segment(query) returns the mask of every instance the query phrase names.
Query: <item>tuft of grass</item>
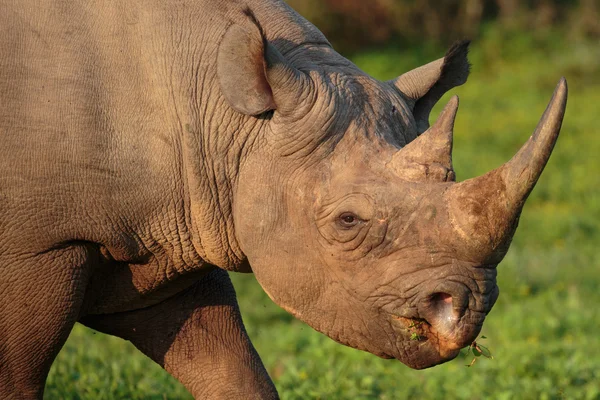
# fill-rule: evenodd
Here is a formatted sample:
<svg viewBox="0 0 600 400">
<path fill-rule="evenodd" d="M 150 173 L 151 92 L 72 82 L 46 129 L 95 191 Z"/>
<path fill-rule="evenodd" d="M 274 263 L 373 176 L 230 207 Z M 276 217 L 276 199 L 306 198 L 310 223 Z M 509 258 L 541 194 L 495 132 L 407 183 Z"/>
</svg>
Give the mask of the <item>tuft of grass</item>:
<svg viewBox="0 0 600 400">
<path fill-rule="evenodd" d="M 471 57 L 473 68 L 469 82 L 446 96 L 458 93 L 462 100 L 455 127 L 454 162 L 459 180 L 481 174 L 507 161 L 529 137 L 544 109 L 560 76 L 566 75 L 570 88 L 569 103 L 560 139 L 546 169 L 526 205 L 511 250 L 497 270 L 501 296 L 484 324 L 483 334 L 490 336 L 485 345 L 498 356 L 493 363 L 478 363 L 478 368 L 465 368 L 461 358 L 428 370 L 414 371 L 396 361 L 386 360 L 339 345 L 289 315 L 272 303 L 251 275 L 232 275 L 247 329 L 283 399 L 397 399 L 401 398 L 454 399 L 600 399 L 600 308 L 600 265 L 597 246 L 600 241 L 600 178 L 599 169 L 600 139 L 597 122 L 600 99 L 600 45 L 584 43 L 568 43 L 553 36 L 544 39 L 521 36 L 504 36 L 490 28 L 490 32 L 472 46 Z M 45 397 L 49 399 L 191 399 L 182 386 L 128 343 L 77 326 L 51 369 Z M 379 51 L 356 55 L 355 62 L 378 78 L 388 78 L 429 61 L 420 51 Z M 443 98 L 432 114 L 432 121 L 445 103 Z"/>
</svg>

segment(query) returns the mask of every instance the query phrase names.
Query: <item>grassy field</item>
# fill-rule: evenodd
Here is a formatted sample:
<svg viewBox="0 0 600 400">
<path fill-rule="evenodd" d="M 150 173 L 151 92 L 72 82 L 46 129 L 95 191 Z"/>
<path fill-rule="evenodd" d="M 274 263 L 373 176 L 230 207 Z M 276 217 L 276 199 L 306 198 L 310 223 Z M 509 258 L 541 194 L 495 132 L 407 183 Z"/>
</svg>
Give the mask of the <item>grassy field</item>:
<svg viewBox="0 0 600 400">
<path fill-rule="evenodd" d="M 483 334 L 496 359 L 481 359 L 471 368 L 465 367 L 472 359 L 463 357 L 429 370 L 414 371 L 396 361 L 384 360 L 337 344 L 293 318 L 272 303 L 251 276 L 237 275 L 233 277 L 249 333 L 284 399 L 600 399 L 600 265 L 597 247 L 600 243 L 600 131 L 596 125 L 600 109 L 600 46 L 560 39 L 549 34 L 541 38 L 517 36 L 490 30 L 471 47 L 472 74 L 467 85 L 452 92 L 460 95 L 461 103 L 455 130 L 454 161 L 459 180 L 483 173 L 508 160 L 532 132 L 561 75 L 569 80 L 570 98 L 562 133 L 550 162 L 524 210 L 511 250 L 499 268 L 500 299 L 484 324 Z M 46 391 L 46 399 L 183 399 L 191 397 L 180 385 L 126 342 L 77 326 L 51 369 Z M 374 76 L 387 79 L 440 55 L 439 49 L 425 46 L 415 51 L 386 51 L 358 54 L 353 60 Z"/>
</svg>

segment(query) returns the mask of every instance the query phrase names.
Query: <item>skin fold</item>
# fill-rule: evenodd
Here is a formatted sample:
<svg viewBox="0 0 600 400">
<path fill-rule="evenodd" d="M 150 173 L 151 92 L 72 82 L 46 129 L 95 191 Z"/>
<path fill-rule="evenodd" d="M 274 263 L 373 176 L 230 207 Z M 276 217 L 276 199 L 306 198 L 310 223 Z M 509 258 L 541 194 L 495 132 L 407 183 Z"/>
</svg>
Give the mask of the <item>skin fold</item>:
<svg viewBox="0 0 600 400">
<path fill-rule="evenodd" d="M 0 399 L 39 399 L 50 367 L 76 321 L 127 340 L 181 381 L 196 398 L 277 398 L 276 391 L 244 329 L 228 271 L 253 272 L 268 295 L 283 308 L 340 343 L 422 369 L 450 360 L 477 336 L 498 295 L 496 268 L 508 249 L 524 203 L 547 162 L 559 132 L 567 100 L 566 81 L 561 80 L 534 134 L 511 161 L 483 176 L 457 183 L 452 165 L 452 129 L 459 102 L 454 96 L 433 125 L 429 126 L 429 112 L 445 92 L 465 82 L 468 75 L 467 42 L 457 43 L 440 59 L 387 82 L 376 81 L 333 50 L 324 36 L 312 25 L 278 0 L 58 1 L 0 0 L 0 349 Z"/>
</svg>

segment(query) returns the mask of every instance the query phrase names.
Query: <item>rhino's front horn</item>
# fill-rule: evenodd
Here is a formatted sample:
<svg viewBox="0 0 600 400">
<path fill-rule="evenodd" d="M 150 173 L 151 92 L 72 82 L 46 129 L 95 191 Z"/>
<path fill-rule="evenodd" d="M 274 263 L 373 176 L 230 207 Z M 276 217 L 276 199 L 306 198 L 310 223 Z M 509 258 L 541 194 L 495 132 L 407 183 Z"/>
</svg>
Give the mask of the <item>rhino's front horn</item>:
<svg viewBox="0 0 600 400">
<path fill-rule="evenodd" d="M 459 103 L 458 96 L 453 96 L 443 110 L 433 126 L 396 153 L 393 157 L 391 165 L 399 176 L 406 180 L 419 182 L 428 181 L 455 181 L 455 176 L 452 165 L 453 127 Z"/>
<path fill-rule="evenodd" d="M 566 107 L 568 89 L 566 80 L 562 78 L 558 84 L 551 100 L 534 133 L 512 159 L 500 167 L 484 175 L 454 185 L 447 190 L 445 195 L 449 204 L 450 220 L 457 233 L 469 242 L 469 253 L 487 257 L 496 255 L 493 259 L 503 258 L 518 223 L 518 219 L 525 201 L 538 180 L 550 156 L 559 134 Z"/>
<path fill-rule="evenodd" d="M 560 131 L 566 107 L 568 90 L 566 81 L 563 77 L 557 86 L 550 102 L 533 134 L 527 142 L 510 161 L 501 167 L 504 179 L 507 184 L 507 189 L 514 200 L 522 205 L 535 185 L 545 166 L 552 152 Z"/>
</svg>

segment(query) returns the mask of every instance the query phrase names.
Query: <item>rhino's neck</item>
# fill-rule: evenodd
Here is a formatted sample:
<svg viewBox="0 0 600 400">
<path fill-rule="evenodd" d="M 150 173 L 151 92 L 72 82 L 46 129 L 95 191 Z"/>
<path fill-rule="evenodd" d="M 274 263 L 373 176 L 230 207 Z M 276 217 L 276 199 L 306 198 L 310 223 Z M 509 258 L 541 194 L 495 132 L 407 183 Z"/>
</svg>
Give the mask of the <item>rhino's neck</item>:
<svg viewBox="0 0 600 400">
<path fill-rule="evenodd" d="M 182 154 L 183 160 L 183 171 L 190 218 L 191 239 L 203 259 L 222 268 L 230 270 L 246 270 L 245 258 L 237 242 L 233 220 L 233 201 L 237 184 L 238 172 L 248 153 L 255 144 L 265 120 L 241 117 L 228 109 L 219 109 L 215 104 L 210 117 L 203 119 L 194 118 L 196 124 L 186 124 L 183 128 Z"/>
<path fill-rule="evenodd" d="M 268 37 L 284 52 L 304 43 L 328 43 L 321 33 L 282 2 L 269 0 L 249 0 L 225 2 L 199 2 L 194 4 L 199 8 L 192 14 L 188 8 L 170 11 L 171 20 L 165 24 L 176 24 L 171 32 L 186 32 L 173 38 L 163 57 L 174 61 L 165 67 L 165 74 L 170 80 L 171 101 L 177 129 L 181 136 L 182 175 L 185 183 L 186 211 L 191 240 L 200 256 L 205 260 L 222 268 L 233 270 L 247 269 L 244 255 L 237 242 L 232 211 L 239 170 L 247 155 L 257 143 L 269 119 L 246 116 L 238 113 L 228 106 L 221 93 L 216 72 L 216 56 L 220 40 L 230 23 L 249 24 L 242 11 L 245 6 L 250 6 L 264 25 Z"/>
</svg>

